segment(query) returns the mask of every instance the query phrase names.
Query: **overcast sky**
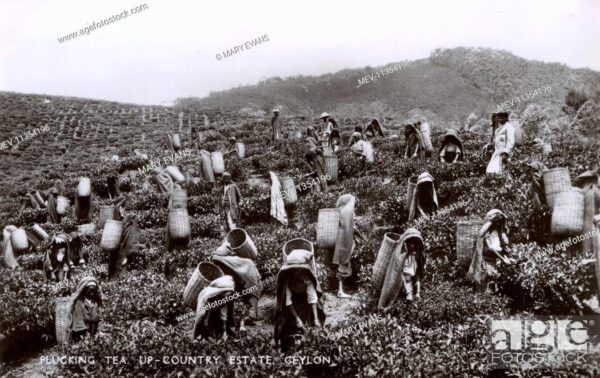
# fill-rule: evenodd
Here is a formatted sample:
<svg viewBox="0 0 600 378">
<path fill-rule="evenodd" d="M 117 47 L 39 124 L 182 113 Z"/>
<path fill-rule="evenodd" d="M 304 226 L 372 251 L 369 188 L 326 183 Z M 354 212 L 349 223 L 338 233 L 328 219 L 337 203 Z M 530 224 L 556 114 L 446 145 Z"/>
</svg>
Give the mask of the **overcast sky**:
<svg viewBox="0 0 600 378">
<path fill-rule="evenodd" d="M 437 47 L 485 47 L 507 50 L 521 57 L 549 62 L 560 62 L 575 68 L 587 67 L 600 71 L 600 0 L 476 1 L 467 0 L 363 1 L 359 2 L 314 0 L 294 1 L 110 0 L 0 0 L 0 91 L 11 91 L 87 97 L 145 104 L 170 104 L 176 97 L 199 96 L 239 85 L 257 83 L 262 77 L 323 74 L 346 68 L 383 65 L 387 63 L 425 58 Z M 61 44 L 58 38 L 146 3 L 147 9 Z M 270 40 L 222 60 L 215 59 L 217 54 L 266 34 Z"/>
</svg>

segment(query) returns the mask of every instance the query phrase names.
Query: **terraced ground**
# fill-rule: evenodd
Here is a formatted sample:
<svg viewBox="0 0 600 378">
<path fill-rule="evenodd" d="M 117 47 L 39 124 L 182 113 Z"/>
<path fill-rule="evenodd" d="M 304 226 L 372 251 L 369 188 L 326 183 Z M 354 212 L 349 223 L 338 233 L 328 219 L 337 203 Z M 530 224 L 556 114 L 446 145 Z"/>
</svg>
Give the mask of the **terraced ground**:
<svg viewBox="0 0 600 378">
<path fill-rule="evenodd" d="M 386 118 L 387 138 L 374 140 L 377 161 L 363 170 L 357 159 L 342 152 L 339 161 L 339 181 L 328 194 L 301 192 L 295 209 L 290 209 L 291 223 L 288 228 L 269 223 L 268 171 L 292 176 L 297 184 L 307 172 L 303 157 L 303 142 L 294 136 L 315 122 L 303 116 L 286 116 L 285 139 L 272 143 L 267 119 L 188 105 L 184 108 L 138 106 L 102 101 L 5 93 L 0 95 L 0 141 L 16 136 L 28 129 L 48 125 L 51 131 L 0 154 L 2 177 L 0 211 L 2 226 L 39 224 L 49 232 L 76 230 L 75 221 L 69 216 L 59 225 L 47 224 L 45 210 L 28 210 L 18 216 L 20 196 L 28 189 L 48 190 L 55 178 L 62 178 L 72 199 L 79 176 L 91 176 L 96 207 L 107 199 L 106 176 L 118 172 L 121 188 L 127 197 L 126 210 L 137 215 L 145 248 L 128 261 L 128 276 L 120 281 L 109 281 L 104 273 L 99 275 L 105 297 L 103 335 L 61 348 L 54 343 L 52 312 L 54 298 L 72 292 L 73 286 L 55 293 L 42 275 L 43 250 L 20 255 L 21 271 L 0 270 L 0 333 L 5 335 L 2 372 L 10 376 L 138 376 L 472 376 L 521 374 L 525 376 L 594 376 L 598 360 L 567 370 L 487 371 L 486 352 L 491 346 L 486 327 L 486 318 L 512 315 L 525 319 L 533 315 L 594 314 L 598 291 L 590 251 L 580 251 L 576 245 L 565 251 L 548 252 L 546 247 L 563 240 L 550 234 L 550 208 L 535 212 L 525 192 L 530 180 L 525 164 L 540 154 L 531 144 L 517 147 L 508 176 L 485 177 L 486 157 L 479 152 L 489 138 L 486 131 L 460 131 L 468 159 L 450 168 L 431 159 L 424 163 L 401 159 L 403 138 L 395 119 Z M 225 165 L 242 192 L 242 225 L 256 242 L 259 256 L 256 262 L 264 280 L 272 279 L 281 264 L 281 248 L 286 241 L 299 236 L 314 241 L 318 209 L 333 207 L 340 194 L 351 193 L 357 197 L 357 227 L 367 236 L 367 242 L 358 246 L 352 259 L 353 275 L 349 281 L 354 298 L 345 302 L 334 297 L 336 280 L 326 251 L 316 250 L 329 318 L 323 330 L 311 330 L 291 353 L 312 359 L 310 363 L 298 364 L 275 351 L 272 344 L 272 323 L 274 312 L 274 286 L 269 285 L 260 303 L 262 319 L 243 333 L 226 341 L 190 340 L 191 320 L 178 322 L 176 317 L 190 313 L 181 300 L 185 284 L 198 263 L 207 259 L 222 241 L 215 205 L 215 187 L 199 179 L 186 185 L 193 240 L 187 250 L 167 253 L 163 233 L 167 215 L 167 196 L 158 193 L 148 177 L 137 170 L 149 162 L 132 153 L 137 148 L 153 157 L 164 154 L 166 131 L 177 131 L 193 154 L 178 161 L 183 171 L 191 169 L 199 176 L 198 146 L 191 145 L 191 126 L 201 129 L 201 148 L 211 151 L 226 149 L 227 137 L 234 136 L 248 146 L 246 159 L 228 158 Z M 407 221 L 406 186 L 408 178 L 427 170 L 435 177 L 441 209 L 464 203 L 419 225 L 426 242 L 427 266 L 421 301 L 413 305 L 399 301 L 391 311 L 374 320 L 376 298 L 370 286 L 371 271 L 385 231 L 401 232 L 415 223 Z M 494 207 L 504 210 L 509 218 L 511 252 L 517 263 L 500 268 L 499 293 L 476 293 L 464 280 L 465 268 L 456 264 L 456 221 L 481 216 Z M 573 119 L 566 116 L 546 140 L 553 144 L 553 152 L 544 161 L 548 167 L 568 167 L 572 178 L 599 161 L 597 138 L 582 139 L 577 129 L 566 127 Z M 84 238 L 84 248 L 91 270 L 106 265 L 109 257 L 99 249 L 101 229 Z M 40 359 L 63 355 L 94 357 L 96 364 L 47 365 Z M 175 364 L 163 362 L 174 356 L 221 356 L 221 363 Z M 272 356 L 272 364 L 230 364 L 227 356 Z M 542 116 L 524 121 L 526 141 L 532 140 L 545 127 Z M 363 119 L 341 118 L 342 136 L 347 139 L 355 125 L 363 124 Z M 433 145 L 438 146 L 444 124 L 433 124 Z M 149 364 L 140 363 L 150 355 L 160 360 Z M 109 356 L 125 358 L 126 363 L 113 363 Z M 117 154 L 119 161 L 103 160 Z"/>
</svg>

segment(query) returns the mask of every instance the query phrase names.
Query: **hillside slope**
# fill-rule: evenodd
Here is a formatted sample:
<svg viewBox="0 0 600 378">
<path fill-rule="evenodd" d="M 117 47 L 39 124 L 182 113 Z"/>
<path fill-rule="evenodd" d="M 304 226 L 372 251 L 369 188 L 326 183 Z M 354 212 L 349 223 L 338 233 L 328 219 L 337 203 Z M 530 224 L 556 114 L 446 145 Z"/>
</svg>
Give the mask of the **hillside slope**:
<svg viewBox="0 0 600 378">
<path fill-rule="evenodd" d="M 359 79 L 396 63 L 379 67 L 359 69 L 349 69 L 316 77 L 297 76 L 284 79 L 272 78 L 257 85 L 213 93 L 205 98 L 179 99 L 179 104 L 194 102 L 200 105 L 235 111 L 245 108 L 260 112 L 269 112 L 274 105 L 281 105 L 288 113 L 302 113 L 313 116 L 323 111 L 350 117 L 365 116 L 365 113 L 396 118 L 413 109 L 428 109 L 447 122 L 459 118 L 463 119 L 472 112 L 479 114 L 488 113 L 496 109 L 497 104 L 541 86 L 550 86 L 553 90 L 547 97 L 535 99 L 540 102 L 562 103 L 568 89 L 573 88 L 593 94 L 600 90 L 600 73 L 586 69 L 572 69 L 562 64 L 531 61 L 518 57 L 508 52 L 488 49 L 455 48 L 434 50 L 430 58 L 411 62 L 410 66 L 390 74 L 382 76 L 356 89 Z"/>
</svg>

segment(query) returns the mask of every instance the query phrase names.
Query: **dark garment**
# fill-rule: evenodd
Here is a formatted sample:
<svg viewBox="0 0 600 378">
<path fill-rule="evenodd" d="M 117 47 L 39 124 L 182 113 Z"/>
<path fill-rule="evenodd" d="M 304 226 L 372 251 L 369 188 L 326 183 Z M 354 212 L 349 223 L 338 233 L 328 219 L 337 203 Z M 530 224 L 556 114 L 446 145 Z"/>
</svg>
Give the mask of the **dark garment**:
<svg viewBox="0 0 600 378">
<path fill-rule="evenodd" d="M 543 174 L 547 169 L 544 164 L 538 162 L 534 162 L 529 164 L 531 171 L 532 176 L 531 178 L 531 182 L 528 189 L 528 195 L 532 201 L 533 205 L 536 210 L 541 210 L 542 205 L 546 204 L 545 191 L 543 181 Z"/>
<path fill-rule="evenodd" d="M 281 139 L 282 127 L 282 121 L 280 116 L 278 115 L 274 115 L 271 120 L 272 132 L 272 140 L 277 140 Z"/>
<path fill-rule="evenodd" d="M 198 322 L 194 327 L 193 334 L 194 339 L 200 336 L 204 339 L 212 337 L 217 338 L 222 336 L 225 331 L 228 336 L 235 336 L 235 330 L 234 301 L 229 301 L 221 306 L 227 306 L 227 312 L 228 314 L 226 324 L 226 329 L 224 329 L 224 324 L 220 317 L 220 307 L 216 307 L 208 311 L 208 326 L 205 326 L 203 321 Z M 208 305 L 226 297 L 226 295 L 218 295 L 206 303 Z M 231 296 L 231 291 L 226 294 Z"/>
<path fill-rule="evenodd" d="M 127 257 L 139 251 L 139 241 L 140 231 L 137 224 L 137 217 L 134 215 L 127 215 L 123 221 L 123 234 L 120 245 L 118 250 L 111 251 L 110 253 L 109 276 L 116 278 L 123 278 L 126 272 L 126 262 Z"/>
<path fill-rule="evenodd" d="M 50 192 L 48 199 L 47 209 L 48 211 L 47 222 L 51 223 L 58 224 L 61 222 L 61 217 L 57 212 L 56 202 L 56 198 L 54 194 Z"/>
<path fill-rule="evenodd" d="M 55 237 L 52 241 L 46 254 L 44 264 L 44 269 L 46 273 L 46 279 L 53 281 L 61 281 L 69 277 L 71 268 L 71 264 L 68 239 L 70 238 L 65 234 L 59 234 L 65 242 L 58 242 Z M 59 255 L 62 255 L 62 259 L 59 259 Z"/>
<path fill-rule="evenodd" d="M 382 128 L 377 119 L 374 119 L 367 127 L 365 131 L 365 135 L 370 132 L 373 138 L 374 137 L 378 134 L 383 138 L 384 134 Z"/>
<path fill-rule="evenodd" d="M 82 248 L 82 243 L 78 233 L 76 232 L 72 232 L 68 235 L 70 236 L 69 247 L 69 255 L 70 261 L 76 264 L 85 264 Z"/>
<path fill-rule="evenodd" d="M 277 277 L 277 297 L 275 311 L 274 337 L 276 345 L 280 345 L 282 351 L 286 352 L 290 346 L 293 340 L 293 336 L 301 332 L 296 325 L 296 319 L 286 305 L 286 287 L 291 287 L 296 286 L 294 279 L 300 276 L 299 270 L 308 273 L 319 298 L 317 305 L 317 311 L 320 323 L 324 324 L 326 316 L 323 310 L 322 293 L 319 283 L 316 277 L 316 273 L 309 264 L 295 265 L 289 265 L 285 264 L 281 269 Z M 312 324 L 314 320 L 312 318 L 313 314 L 311 306 L 308 303 L 307 292 L 299 293 L 292 292 L 292 305 L 299 318 L 306 324 Z"/>
<path fill-rule="evenodd" d="M 120 191 L 118 185 L 118 177 L 114 176 L 109 176 L 108 178 L 107 176 L 107 181 L 108 193 L 110 198 L 116 198 L 120 196 Z"/>
<path fill-rule="evenodd" d="M 76 221 L 83 223 L 87 223 L 91 222 L 92 207 L 91 204 L 91 196 L 82 197 L 76 194 L 75 200 L 74 215 Z"/>
</svg>

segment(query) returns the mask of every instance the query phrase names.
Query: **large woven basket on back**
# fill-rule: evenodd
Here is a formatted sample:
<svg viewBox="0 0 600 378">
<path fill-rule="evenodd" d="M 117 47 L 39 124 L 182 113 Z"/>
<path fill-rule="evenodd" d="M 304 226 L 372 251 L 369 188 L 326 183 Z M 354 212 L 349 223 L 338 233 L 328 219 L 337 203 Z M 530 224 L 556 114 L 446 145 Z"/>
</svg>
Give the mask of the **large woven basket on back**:
<svg viewBox="0 0 600 378">
<path fill-rule="evenodd" d="M 86 197 L 91 195 L 91 182 L 90 178 L 86 177 L 81 177 L 77 187 L 77 191 L 79 196 L 82 197 Z"/>
<path fill-rule="evenodd" d="M 318 214 L 317 231 L 317 246 L 321 248 L 331 248 L 335 247 L 339 226 L 339 212 L 337 208 L 332 208 L 330 209 L 320 209 Z"/>
<path fill-rule="evenodd" d="M 191 228 L 190 221 L 187 209 L 170 209 L 168 217 L 168 224 L 169 234 L 172 240 L 177 241 L 184 241 L 188 240 L 190 236 Z"/>
<path fill-rule="evenodd" d="M 554 199 L 554 204 L 552 212 L 551 225 L 551 232 L 555 235 L 576 235 L 583 232 L 584 218 L 584 203 L 585 199 L 583 190 L 576 188 L 572 188 L 569 190 L 557 193 Z"/>
<path fill-rule="evenodd" d="M 396 300 L 402 290 L 402 282 L 400 275 L 402 274 L 403 268 L 400 264 L 401 256 L 400 250 L 395 249 L 386 268 L 379 300 L 378 305 L 379 308 L 384 308 L 393 304 Z"/>
<path fill-rule="evenodd" d="M 238 228 L 232 230 L 227 234 L 226 239 L 229 243 L 233 252 L 240 257 L 254 259 L 257 257 L 257 250 L 255 244 L 245 230 Z"/>
<path fill-rule="evenodd" d="M 571 189 L 571 183 L 568 168 L 554 168 L 547 171 L 543 173 L 543 177 L 545 193 L 548 205 L 552 208 L 554 203 L 554 197 L 559 193 Z"/>
<path fill-rule="evenodd" d="M 407 188 L 407 197 L 406 206 L 409 207 L 412 201 L 412 199 L 417 184 L 418 176 L 412 176 L 408 179 Z"/>
<path fill-rule="evenodd" d="M 423 137 L 423 141 L 425 149 L 430 152 L 433 151 L 433 146 L 431 140 L 431 130 L 430 125 L 426 122 L 424 122 L 420 124 L 419 128 L 421 133 Z"/>
<path fill-rule="evenodd" d="M 297 192 L 294 183 L 293 179 L 290 177 L 283 177 L 281 181 L 282 189 L 285 194 L 283 198 L 285 205 L 294 205 L 297 201 Z"/>
<path fill-rule="evenodd" d="M 221 174 L 225 171 L 224 165 L 224 161 L 222 152 L 218 151 L 213 151 L 210 155 L 212 167 L 215 174 Z"/>
<path fill-rule="evenodd" d="M 363 144 L 363 154 L 365 157 L 367 162 L 372 163 L 374 162 L 374 149 L 372 143 L 368 141 L 364 141 Z"/>
<path fill-rule="evenodd" d="M 57 196 L 56 203 L 56 210 L 59 215 L 64 215 L 67 211 L 70 204 L 70 203 L 69 199 L 63 196 Z"/>
<path fill-rule="evenodd" d="M 173 133 L 172 136 L 173 146 L 176 150 L 177 149 L 181 148 L 181 142 L 180 137 L 178 133 Z"/>
<path fill-rule="evenodd" d="M 468 266 L 471 262 L 475 246 L 479 232 L 483 224 L 483 220 L 471 220 L 469 221 L 459 221 L 457 224 L 456 245 L 457 255 L 457 261 L 459 265 Z"/>
<path fill-rule="evenodd" d="M 165 172 L 171 177 L 174 182 L 181 183 L 185 181 L 185 177 L 181 172 L 176 166 L 170 165 L 165 168 Z"/>
<path fill-rule="evenodd" d="M 375 263 L 373 267 L 372 282 L 375 288 L 379 289 L 383 283 L 390 260 L 400 241 L 401 235 L 399 234 L 390 232 L 385 234 L 376 259 Z"/>
<path fill-rule="evenodd" d="M 10 236 L 13 250 L 18 253 L 26 252 L 29 248 L 29 244 L 26 232 L 24 228 L 19 228 L 12 232 Z"/>
<path fill-rule="evenodd" d="M 197 305 L 197 299 L 200 292 L 214 280 L 223 276 L 222 270 L 214 264 L 210 262 L 201 262 L 194 271 L 187 284 L 183 296 L 185 305 L 195 309 Z"/>
<path fill-rule="evenodd" d="M 173 209 L 187 209 L 187 203 L 188 199 L 186 190 L 184 189 L 173 189 L 173 191 L 170 198 L 170 208 Z"/>
<path fill-rule="evenodd" d="M 72 320 L 72 312 L 73 302 L 70 297 L 60 297 L 55 300 L 55 327 L 56 339 L 59 345 L 63 345 L 69 342 Z"/>
<path fill-rule="evenodd" d="M 107 220 L 110 220 L 114 219 L 114 214 L 115 210 L 114 206 L 113 206 L 103 205 L 105 206 L 100 206 L 98 219 L 98 223 L 97 224 L 98 228 L 103 228 Z"/>
<path fill-rule="evenodd" d="M 36 235 L 38 236 L 45 241 L 46 241 L 49 239 L 49 235 L 42 229 L 42 227 L 37 224 L 34 224 L 32 228 Z"/>
<path fill-rule="evenodd" d="M 114 250 L 118 248 L 120 244 L 123 231 L 123 225 L 121 221 L 111 220 L 106 220 L 101 239 L 101 248 L 107 251 Z"/>
<path fill-rule="evenodd" d="M 245 157 L 246 151 L 244 143 L 238 142 L 236 144 L 236 150 L 238 157 L 242 159 Z"/>
<path fill-rule="evenodd" d="M 282 248 L 283 255 L 282 255 L 284 264 L 287 259 L 287 257 L 292 251 L 297 250 L 305 250 L 314 253 L 313 243 L 305 239 L 301 238 L 295 238 L 297 239 L 292 239 L 286 242 Z"/>
<path fill-rule="evenodd" d="M 203 175 L 205 180 L 212 183 L 215 182 L 215 179 L 211 160 L 210 155 L 207 151 L 202 151 L 201 153 L 202 169 Z"/>
<path fill-rule="evenodd" d="M 338 173 L 338 158 L 335 154 L 331 156 L 323 156 L 323 158 L 325 162 L 325 169 L 326 173 L 329 177 L 328 181 L 329 183 L 333 183 L 337 181 Z"/>
</svg>

